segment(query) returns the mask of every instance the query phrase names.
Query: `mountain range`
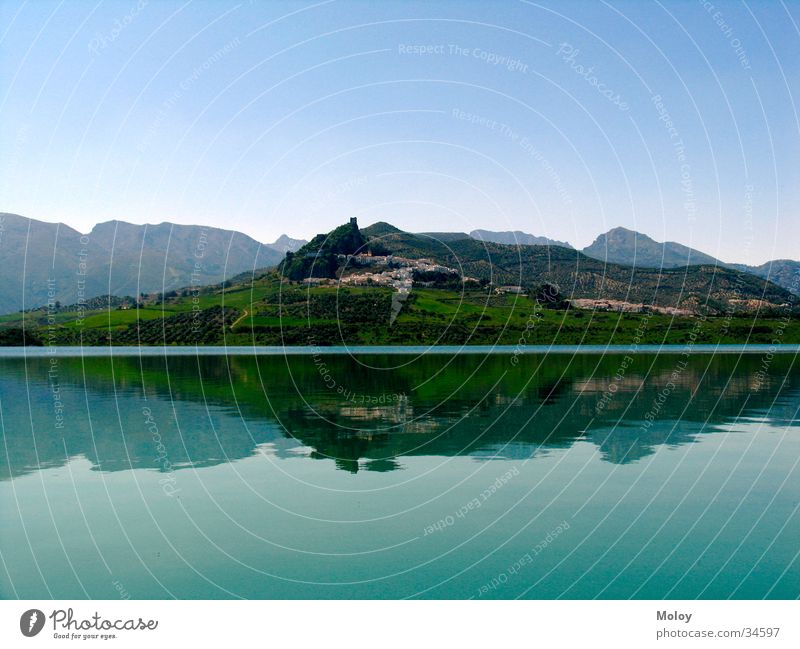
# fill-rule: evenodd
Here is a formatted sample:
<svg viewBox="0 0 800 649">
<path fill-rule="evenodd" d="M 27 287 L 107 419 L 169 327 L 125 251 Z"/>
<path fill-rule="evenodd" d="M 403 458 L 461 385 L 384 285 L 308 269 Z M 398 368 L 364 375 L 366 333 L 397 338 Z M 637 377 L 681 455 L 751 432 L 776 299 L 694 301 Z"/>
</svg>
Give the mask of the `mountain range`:
<svg viewBox="0 0 800 649">
<path fill-rule="evenodd" d="M 470 232 L 469 236 L 475 239 L 508 245 L 547 245 L 558 246 L 568 248 L 573 248 L 573 246 L 567 242 L 551 239 L 547 237 L 529 234 L 518 230 L 514 231 L 504 231 L 474 230 Z"/>
<path fill-rule="evenodd" d="M 800 261 L 781 259 L 769 261 L 760 265 L 749 265 L 724 262 L 700 251 L 676 242 L 658 242 L 645 234 L 621 227 L 616 227 L 598 236 L 593 243 L 581 250 L 584 255 L 605 262 L 641 268 L 670 269 L 695 265 L 714 266 L 742 271 L 768 280 L 800 296 Z M 547 245 L 571 248 L 570 244 L 517 231 L 495 232 L 477 229 L 469 234 L 474 238 L 497 243 L 515 245 Z"/>
<path fill-rule="evenodd" d="M 242 272 L 277 264 L 287 251 L 299 248 L 306 242 L 282 236 L 274 244 L 263 244 L 240 232 L 205 226 L 162 223 L 155 225 L 137 225 L 114 220 L 97 224 L 89 233 L 83 234 L 64 224 L 44 222 L 9 213 L 0 213 L 0 263 L 4 280 L 0 285 L 0 314 L 42 306 L 50 300 L 68 304 L 77 304 L 99 295 L 136 296 L 142 293 L 165 292 L 183 287 L 215 284 Z"/>
<path fill-rule="evenodd" d="M 742 271 L 767 279 L 800 296 L 800 262 L 786 259 L 773 260 L 757 266 L 726 263 L 700 251 L 675 242 L 658 242 L 644 234 L 619 227 L 597 237 L 593 243 L 582 250 L 585 255 L 601 260 L 634 266 L 656 268 L 673 268 L 697 264 L 718 266 Z"/>
<path fill-rule="evenodd" d="M 411 258 L 430 258 L 447 266 L 462 269 L 463 274 L 497 284 L 533 286 L 551 281 L 573 298 L 622 301 L 694 309 L 704 304 L 717 311 L 751 300 L 777 304 L 786 303 L 786 292 L 777 290 L 778 286 L 800 295 L 800 261 L 778 260 L 758 266 L 726 264 L 702 252 L 675 242 L 658 242 L 644 234 L 623 228 L 613 228 L 581 251 L 567 243 L 518 231 L 435 232 L 412 234 L 381 221 L 349 235 L 352 223 L 308 242 L 283 235 L 272 244 L 264 244 L 234 230 L 164 223 L 156 225 L 135 225 L 121 221 L 99 223 L 86 235 L 63 224 L 49 223 L 7 213 L 0 215 L 0 262 L 5 280 L 0 285 L 0 314 L 37 307 L 55 299 L 63 304 L 79 304 L 99 295 L 132 296 L 214 284 L 279 264 L 287 253 L 300 253 L 298 257 L 317 255 L 332 234 L 341 231 L 354 251 L 368 242 L 375 254 L 390 253 Z M 326 273 L 335 272 L 336 260 L 329 260 Z M 305 274 L 295 257 L 295 275 Z"/>
</svg>

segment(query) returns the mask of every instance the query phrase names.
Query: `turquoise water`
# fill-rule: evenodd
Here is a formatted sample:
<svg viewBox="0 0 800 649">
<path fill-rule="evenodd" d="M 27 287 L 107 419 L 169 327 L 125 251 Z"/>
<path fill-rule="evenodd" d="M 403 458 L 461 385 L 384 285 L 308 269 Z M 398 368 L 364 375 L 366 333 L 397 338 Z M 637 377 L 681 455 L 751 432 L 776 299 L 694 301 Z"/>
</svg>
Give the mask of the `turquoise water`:
<svg viewBox="0 0 800 649">
<path fill-rule="evenodd" d="M 0 558 L 0 595 L 5 598 L 566 598 L 795 598 L 800 596 L 800 485 L 798 420 L 800 369 L 795 353 L 772 354 L 769 348 L 683 355 L 677 353 L 525 353 L 387 353 L 220 355 L 175 354 L 92 356 L 0 357 Z"/>
</svg>

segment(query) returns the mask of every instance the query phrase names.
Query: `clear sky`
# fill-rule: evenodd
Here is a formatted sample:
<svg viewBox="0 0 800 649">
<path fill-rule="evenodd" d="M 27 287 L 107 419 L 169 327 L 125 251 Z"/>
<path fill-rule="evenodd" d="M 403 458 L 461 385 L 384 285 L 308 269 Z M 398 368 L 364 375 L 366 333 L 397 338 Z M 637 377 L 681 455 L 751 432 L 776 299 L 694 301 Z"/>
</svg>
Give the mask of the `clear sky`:
<svg viewBox="0 0 800 649">
<path fill-rule="evenodd" d="M 728 261 L 759 263 L 776 257 L 800 258 L 800 30 L 800 5 L 786 2 L 481 2 L 477 1 L 179 2 L 149 0 L 0 2 L 0 210 L 68 224 L 84 232 L 101 220 L 196 223 L 241 230 L 264 242 L 284 233 L 308 239 L 356 215 L 362 225 L 381 219 L 412 231 L 522 230 L 585 246 L 600 233 L 619 225 L 690 245 Z"/>
</svg>

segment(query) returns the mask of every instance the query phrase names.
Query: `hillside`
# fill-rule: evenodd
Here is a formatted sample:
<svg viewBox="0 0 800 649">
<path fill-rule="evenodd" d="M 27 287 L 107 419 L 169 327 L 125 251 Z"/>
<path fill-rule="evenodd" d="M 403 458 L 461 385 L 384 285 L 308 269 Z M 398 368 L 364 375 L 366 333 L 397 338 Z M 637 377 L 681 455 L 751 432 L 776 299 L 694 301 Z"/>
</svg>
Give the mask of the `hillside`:
<svg viewBox="0 0 800 649">
<path fill-rule="evenodd" d="M 82 234 L 64 224 L 48 223 L 12 214 L 0 214 L 2 233 L 0 240 L 0 265 L 3 269 L 3 281 L 0 285 L 0 314 L 45 305 L 49 300 L 70 304 L 107 294 L 121 296 L 173 290 L 184 286 L 212 284 L 247 270 L 274 265 L 281 260 L 287 249 L 302 241 L 280 239 L 275 244 L 263 245 L 244 234 L 218 228 L 163 223 L 156 225 L 135 225 L 119 221 L 100 223 L 87 234 Z"/>
<path fill-rule="evenodd" d="M 784 313 L 680 317 L 655 313 L 621 313 L 571 308 L 559 299 L 540 299 L 540 291 L 528 295 L 498 294 L 492 287 L 465 283 L 461 288 L 440 288 L 418 281 L 401 302 L 396 302 L 397 292 L 386 286 L 344 286 L 333 280 L 331 285 L 309 286 L 282 280 L 275 270 L 255 278 L 244 278 L 241 283 L 204 287 L 201 291 L 183 290 L 173 296 L 149 299 L 132 307 L 126 300 L 85 312 L 63 309 L 55 313 L 43 310 L 0 317 L 0 345 L 300 345 L 361 345 L 501 344 L 517 346 L 561 344 L 770 343 L 779 338 L 785 343 L 800 343 L 800 318 L 783 319 Z"/>
<path fill-rule="evenodd" d="M 767 279 L 799 296 L 800 294 L 800 262 L 791 260 L 773 260 L 758 266 L 750 266 L 739 264 L 730 265 L 735 269 L 745 272 Z"/>
<path fill-rule="evenodd" d="M 464 275 L 477 278 L 495 285 L 517 285 L 530 288 L 546 283 L 557 285 L 564 296 L 571 299 L 614 300 L 715 313 L 737 311 L 794 303 L 793 297 L 787 290 L 750 274 L 731 269 L 712 266 L 694 266 L 670 269 L 657 269 L 601 262 L 575 250 L 553 246 L 510 246 L 465 239 L 444 242 L 420 235 L 384 229 L 379 238 L 381 245 L 393 254 L 410 258 L 429 258 L 448 267 L 458 268 Z M 373 235 L 366 229 L 366 235 L 369 241 Z"/>
</svg>

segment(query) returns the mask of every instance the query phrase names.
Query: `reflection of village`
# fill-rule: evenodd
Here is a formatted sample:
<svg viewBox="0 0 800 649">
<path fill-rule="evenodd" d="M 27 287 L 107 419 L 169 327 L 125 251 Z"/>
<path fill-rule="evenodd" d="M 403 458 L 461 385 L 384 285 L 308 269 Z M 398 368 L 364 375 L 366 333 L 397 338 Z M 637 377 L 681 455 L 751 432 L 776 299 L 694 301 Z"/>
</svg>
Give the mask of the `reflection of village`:
<svg viewBox="0 0 800 649">
<path fill-rule="evenodd" d="M 58 367 L 62 401 L 77 417 L 69 438 L 69 456 L 65 455 L 62 435 L 42 435 L 35 448 L 30 445 L 30 425 L 41 431 L 52 430 L 52 409 L 23 410 L 28 426 L 6 426 L 6 463 L 0 469 L 0 480 L 33 471 L 45 464 L 58 467 L 71 457 L 83 457 L 105 472 L 152 467 L 157 445 L 141 416 L 140 381 L 146 381 L 153 418 L 159 421 L 159 436 L 175 469 L 215 465 L 266 453 L 278 458 L 306 456 L 335 461 L 338 468 L 348 471 L 388 471 L 402 468 L 405 456 L 471 456 L 477 459 L 527 459 L 575 445 L 590 444 L 604 461 L 625 465 L 654 453 L 658 447 L 694 443 L 710 432 L 731 432 L 731 422 L 759 422 L 769 426 L 796 427 L 800 388 L 800 368 L 792 355 L 775 355 L 766 372 L 761 356 L 692 356 L 684 368 L 678 355 L 637 356 L 626 374 L 619 374 L 621 355 L 583 356 L 564 364 L 539 364 L 541 357 L 512 368 L 504 355 L 454 357 L 444 369 L 439 357 L 424 357 L 414 364 L 379 373 L 347 358 L 325 359 L 338 380 L 346 381 L 347 389 L 341 393 L 320 382 L 319 369 L 310 357 L 295 358 L 230 356 L 224 366 L 214 356 L 180 359 L 122 357 L 114 360 L 115 376 L 105 360 L 97 360 L 87 372 L 80 359 L 62 359 Z M 12 394 L 13 381 L 21 382 L 33 403 L 53 404 L 48 361 L 24 364 L 11 359 L 0 362 L 0 389 Z M 86 394 L 112 397 L 95 399 L 96 416 L 118 417 L 131 422 L 122 436 L 111 428 L 100 430 L 79 422 Z M 436 386 L 425 381 L 436 374 Z M 653 412 L 652 424 L 643 425 Z"/>
<path fill-rule="evenodd" d="M 340 404 L 333 403 L 321 406 L 318 411 L 321 416 L 329 415 L 328 420 L 348 421 L 349 434 L 371 439 L 376 435 L 390 432 L 394 433 L 429 434 L 436 432 L 445 423 L 440 419 L 427 417 L 425 411 L 416 412 L 413 403 L 406 394 L 402 394 L 396 399 L 390 399 L 389 403 L 371 406 L 352 405 L 347 402 Z M 373 424 L 368 428 L 362 428 L 365 423 Z"/>
<path fill-rule="evenodd" d="M 696 358 L 678 377 L 669 358 L 660 360 L 667 366 L 651 368 L 646 374 L 635 372 L 618 380 L 611 375 L 565 377 L 555 381 L 535 381 L 521 391 L 502 389 L 482 394 L 483 399 L 462 395 L 437 404 L 414 395 L 412 390 L 378 405 L 355 405 L 350 401 L 318 393 L 312 413 L 302 413 L 286 431 L 309 448 L 310 457 L 335 460 L 338 468 L 346 470 L 390 470 L 402 467 L 401 456 L 418 454 L 469 455 L 477 459 L 529 459 L 580 443 L 589 443 L 598 449 L 603 460 L 624 465 L 652 454 L 660 445 L 677 446 L 698 441 L 703 434 L 718 431 L 745 397 L 749 396 L 752 416 L 766 403 L 771 403 L 771 419 L 790 424 L 782 408 L 796 407 L 798 393 L 785 393 L 786 400 L 775 400 L 776 381 L 758 384 L 750 372 L 732 378 L 724 368 L 702 367 L 702 358 Z M 370 463 L 379 458 L 392 458 L 391 466 L 372 467 Z M 606 394 L 612 395 L 601 412 L 597 406 Z M 655 412 L 648 422 L 649 411 Z"/>
</svg>

